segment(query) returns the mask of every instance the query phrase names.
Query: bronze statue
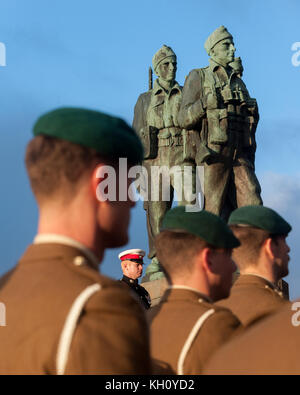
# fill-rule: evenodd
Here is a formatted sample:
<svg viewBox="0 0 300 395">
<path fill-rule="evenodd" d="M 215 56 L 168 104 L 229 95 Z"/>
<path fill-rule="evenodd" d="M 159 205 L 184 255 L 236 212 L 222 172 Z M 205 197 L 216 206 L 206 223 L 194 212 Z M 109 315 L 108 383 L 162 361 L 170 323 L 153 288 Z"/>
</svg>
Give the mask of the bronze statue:
<svg viewBox="0 0 300 395">
<path fill-rule="evenodd" d="M 166 212 L 171 208 L 175 190 L 180 197 L 179 204 L 184 204 L 192 203 L 191 199 L 186 198 L 186 194 L 176 189 L 175 176 L 171 174 L 171 179 L 170 194 L 167 200 L 163 198 L 163 187 L 160 175 L 155 175 L 151 174 L 151 169 L 155 166 L 165 166 L 169 169 L 175 166 L 179 167 L 179 173 L 182 173 L 184 166 L 192 166 L 192 171 L 191 192 L 194 191 L 195 169 L 195 163 L 184 156 L 184 138 L 181 127 L 179 125 L 177 118 L 181 102 L 181 97 L 182 87 L 176 82 L 177 58 L 173 50 L 169 47 L 164 45 L 154 56 L 152 62 L 154 72 L 158 78 L 154 81 L 154 85 L 152 88 L 152 74 L 150 70 L 150 82 L 149 91 L 140 95 L 135 107 L 134 114 L 133 127 L 141 138 L 144 146 L 145 153 L 143 166 L 146 168 L 148 175 L 148 185 L 158 186 L 159 197 L 158 201 L 152 201 L 150 194 L 144 202 L 144 206 L 147 216 L 147 225 L 149 244 L 149 258 L 153 260 L 147 269 L 146 278 L 154 280 L 164 276 L 160 270 L 159 263 L 156 257 L 156 252 L 154 244 L 154 238 L 159 233 L 162 220 Z"/>
<path fill-rule="evenodd" d="M 236 73 L 239 78 L 242 78 L 244 70 L 241 58 L 239 57 L 237 58 L 235 58 L 234 61 L 229 64 L 229 65 Z"/>
<path fill-rule="evenodd" d="M 179 124 L 198 140 L 195 160 L 197 164 L 204 163 L 204 181 L 205 209 L 221 216 L 226 219 L 232 210 L 241 206 L 262 204 L 260 186 L 255 174 L 254 162 L 256 147 L 255 134 L 259 116 L 256 100 L 250 97 L 249 93 L 241 77 L 243 70 L 240 60 L 234 59 L 235 49 L 232 36 L 225 27 L 221 26 L 210 35 L 205 44 L 205 48 L 210 58 L 210 65 L 205 68 L 192 70 L 186 79 L 182 94 L 182 102 L 178 117 Z"/>
</svg>

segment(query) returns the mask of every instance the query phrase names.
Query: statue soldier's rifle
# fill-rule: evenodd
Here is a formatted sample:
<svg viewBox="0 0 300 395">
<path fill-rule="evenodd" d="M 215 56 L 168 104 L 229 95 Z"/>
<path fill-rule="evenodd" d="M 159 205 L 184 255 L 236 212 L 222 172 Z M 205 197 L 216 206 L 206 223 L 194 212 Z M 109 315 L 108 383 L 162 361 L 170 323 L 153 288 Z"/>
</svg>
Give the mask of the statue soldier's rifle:
<svg viewBox="0 0 300 395">
<path fill-rule="evenodd" d="M 151 66 L 149 68 L 149 91 L 152 90 L 153 86 L 153 74 Z"/>
<path fill-rule="evenodd" d="M 149 91 L 153 89 L 153 72 L 151 67 L 150 65 L 148 72 L 148 85 Z M 150 225 L 148 211 L 149 210 L 149 206 L 148 202 L 149 196 L 148 196 L 147 200 L 144 200 L 144 209 L 147 213 L 147 216 L 148 228 Z"/>
</svg>

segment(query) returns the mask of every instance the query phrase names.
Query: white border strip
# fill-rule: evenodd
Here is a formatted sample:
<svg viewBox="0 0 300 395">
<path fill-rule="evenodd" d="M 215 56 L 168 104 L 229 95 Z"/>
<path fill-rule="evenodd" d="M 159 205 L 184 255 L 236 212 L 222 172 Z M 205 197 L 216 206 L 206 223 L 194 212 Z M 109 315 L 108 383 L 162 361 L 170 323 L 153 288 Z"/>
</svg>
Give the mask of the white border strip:
<svg viewBox="0 0 300 395">
<path fill-rule="evenodd" d="M 185 360 L 186 357 L 189 350 L 199 331 L 204 323 L 211 315 L 215 313 L 215 309 L 210 309 L 199 318 L 194 326 L 187 339 L 180 354 L 178 361 L 177 369 L 178 375 L 184 375 L 183 368 Z"/>
<path fill-rule="evenodd" d="M 57 354 L 56 363 L 57 375 L 64 375 L 70 349 L 73 337 L 79 317 L 80 317 L 83 307 L 92 295 L 101 290 L 101 284 L 95 284 L 88 287 L 77 297 L 72 306 L 67 317 L 60 337 Z"/>
</svg>

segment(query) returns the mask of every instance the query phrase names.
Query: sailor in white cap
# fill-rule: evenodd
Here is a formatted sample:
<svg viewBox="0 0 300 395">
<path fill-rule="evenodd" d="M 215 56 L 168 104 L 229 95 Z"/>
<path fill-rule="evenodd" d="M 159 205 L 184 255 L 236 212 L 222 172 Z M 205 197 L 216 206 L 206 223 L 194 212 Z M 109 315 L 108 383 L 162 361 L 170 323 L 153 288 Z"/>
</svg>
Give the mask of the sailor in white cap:
<svg viewBox="0 0 300 395">
<path fill-rule="evenodd" d="M 123 273 L 123 277 L 120 281 L 127 284 L 131 289 L 135 292 L 142 304 L 145 309 L 149 309 L 151 306 L 151 299 L 149 294 L 145 288 L 139 285 L 138 280 L 142 275 L 143 271 L 143 259 L 145 255 L 145 251 L 138 249 L 132 249 L 123 251 L 119 254 L 119 258 L 121 261 L 121 265 Z"/>
</svg>

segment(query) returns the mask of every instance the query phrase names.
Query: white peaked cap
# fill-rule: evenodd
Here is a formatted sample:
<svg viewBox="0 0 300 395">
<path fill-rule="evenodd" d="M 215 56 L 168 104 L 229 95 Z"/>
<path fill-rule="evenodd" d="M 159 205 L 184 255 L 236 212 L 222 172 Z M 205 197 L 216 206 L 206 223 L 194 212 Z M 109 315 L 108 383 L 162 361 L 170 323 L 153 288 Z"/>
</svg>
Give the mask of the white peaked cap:
<svg viewBox="0 0 300 395">
<path fill-rule="evenodd" d="M 128 255 L 128 258 L 126 259 L 143 259 L 143 258 L 145 255 L 146 254 L 144 250 L 140 249 L 129 249 L 131 250 L 126 250 L 120 253 L 118 256 L 120 260 L 124 260 L 124 257 Z M 132 258 L 130 258 L 130 255 L 132 255 Z"/>
</svg>

